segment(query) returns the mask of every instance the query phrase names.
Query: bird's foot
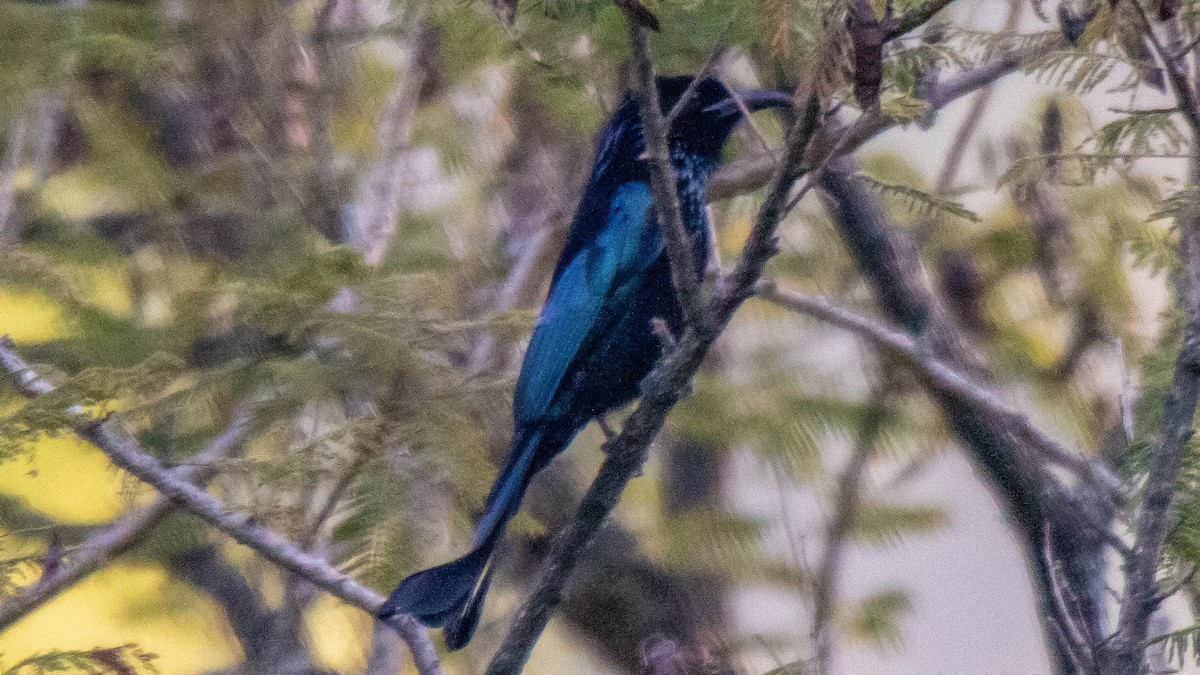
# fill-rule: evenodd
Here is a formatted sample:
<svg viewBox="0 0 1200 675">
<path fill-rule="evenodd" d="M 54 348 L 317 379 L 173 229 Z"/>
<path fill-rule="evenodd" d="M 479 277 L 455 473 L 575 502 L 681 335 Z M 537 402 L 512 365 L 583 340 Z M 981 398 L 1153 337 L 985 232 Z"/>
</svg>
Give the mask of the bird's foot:
<svg viewBox="0 0 1200 675">
<path fill-rule="evenodd" d="M 601 414 L 594 419 L 604 434 L 606 439 L 602 447 L 603 452 L 607 455 L 612 455 L 615 446 L 615 442 L 619 434 L 608 422 L 606 416 Z"/>
<path fill-rule="evenodd" d="M 658 338 L 664 349 L 673 349 L 676 345 L 676 339 L 669 326 L 663 318 L 659 317 L 655 317 L 650 320 L 651 333 Z"/>
<path fill-rule="evenodd" d="M 608 443 L 616 439 L 617 433 L 609 424 L 604 414 L 600 414 L 595 419 L 598 425 L 604 434 Z"/>
</svg>

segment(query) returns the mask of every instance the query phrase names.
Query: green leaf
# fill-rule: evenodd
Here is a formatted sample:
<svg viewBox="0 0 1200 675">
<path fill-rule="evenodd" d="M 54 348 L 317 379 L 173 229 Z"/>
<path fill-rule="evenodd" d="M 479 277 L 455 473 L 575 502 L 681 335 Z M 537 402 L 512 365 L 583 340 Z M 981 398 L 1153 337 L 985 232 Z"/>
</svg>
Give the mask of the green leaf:
<svg viewBox="0 0 1200 675">
<path fill-rule="evenodd" d="M 929 111 L 929 103 L 920 99 L 906 92 L 895 92 L 883 98 L 880 104 L 882 113 L 902 124 L 908 123 L 921 118 Z"/>
<path fill-rule="evenodd" d="M 855 176 L 882 193 L 898 198 L 905 207 L 917 216 L 926 217 L 936 213 L 944 213 L 973 222 L 980 222 L 980 216 L 957 202 L 937 196 L 909 186 L 882 181 L 860 172 Z"/>
<path fill-rule="evenodd" d="M 939 507 L 915 505 L 896 505 L 865 502 L 859 508 L 851 532 L 855 540 L 878 545 L 886 545 L 893 544 L 907 535 L 932 533 L 941 530 L 947 525 L 949 520 L 945 512 Z"/>
<path fill-rule="evenodd" d="M 855 636 L 865 641 L 893 646 L 897 646 L 903 641 L 899 623 L 903 616 L 911 612 L 912 604 L 910 597 L 904 590 L 893 589 L 880 592 L 868 597 L 861 602 L 850 621 L 850 628 Z"/>
</svg>

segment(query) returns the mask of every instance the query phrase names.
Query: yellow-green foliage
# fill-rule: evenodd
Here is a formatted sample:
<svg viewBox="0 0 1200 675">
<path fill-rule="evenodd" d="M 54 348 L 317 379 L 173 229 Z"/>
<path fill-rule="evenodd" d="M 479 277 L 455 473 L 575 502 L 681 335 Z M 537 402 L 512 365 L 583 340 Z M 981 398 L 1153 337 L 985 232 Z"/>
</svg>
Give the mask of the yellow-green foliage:
<svg viewBox="0 0 1200 675">
<path fill-rule="evenodd" d="M 612 0 L 523 0 L 510 27 L 497 22 L 489 2 L 394 1 L 383 25 L 353 26 L 316 40 L 317 2 L 197 1 L 178 23 L 155 2 L 96 2 L 72 10 L 52 3 L 0 2 L 0 136 L 6 148 L 18 121 L 36 122 L 38 105 L 60 100 L 82 140 L 72 161 L 35 167 L 32 145 L 15 175 L 17 241 L 0 240 L 0 328 L 59 390 L 30 402 L 0 387 L 0 596 L 37 582 L 55 534 L 69 553 L 93 530 L 151 495 L 70 434 L 64 408 L 81 403 L 92 414 L 118 412 L 145 449 L 169 464 L 184 464 L 225 427 L 235 406 L 250 401 L 254 418 L 245 445 L 219 464 L 213 494 L 291 539 L 319 541 L 318 553 L 382 592 L 406 574 L 464 548 L 509 439 L 513 380 L 553 260 L 532 260 L 532 279 L 508 286 L 538 226 L 561 238 L 589 165 L 594 134 L 620 99 L 629 52 L 627 24 Z M 1134 440 L 1120 467 L 1134 487 L 1156 439 L 1181 331 L 1181 317 L 1169 313 L 1159 336 L 1142 293 L 1163 288 L 1180 267 L 1170 220 L 1195 211 L 1197 191 L 1139 173 L 1139 159 L 1193 153 L 1176 110 L 1137 110 L 1095 126 L 1076 97 L 1130 84 L 1142 67 L 1125 52 L 1120 28 L 1107 8 L 1077 48 L 1064 48 L 1057 29 L 1017 35 L 942 27 L 940 41 L 911 35 L 886 50 L 881 112 L 914 132 L 931 118 L 920 84 L 930 72 L 975 66 L 1026 48 L 1046 51 L 1025 70 L 1062 93 L 1062 151 L 1032 151 L 1037 132 L 1019 131 L 1022 150 L 942 193 L 906 153 L 864 154 L 860 173 L 935 282 L 945 254 L 965 251 L 980 281 L 976 302 L 988 325 L 967 336 L 1003 388 L 1074 445 L 1094 447 L 1113 430 L 1104 391 L 1058 372 L 1083 309 L 1098 323 L 1092 358 L 1119 337 L 1138 386 Z M 671 418 L 662 442 L 697 446 L 728 467 L 747 459 L 778 518 L 811 539 L 825 536 L 824 521 L 788 522 L 787 497 L 804 489 L 831 514 L 848 450 L 869 441 L 870 456 L 846 544 L 864 550 L 944 530 L 954 514 L 892 493 L 954 439 L 910 372 L 844 333 L 758 302 L 747 303 Z M 156 668 L 171 673 L 235 668 L 245 655 L 214 599 L 167 573 L 173 555 L 221 540 L 192 517 L 176 512 L 117 565 L 94 576 L 0 636 L 0 669 L 15 673 Z M 722 75 L 736 84 L 794 87 L 816 73 L 822 102 L 840 106 L 851 94 L 842 0 L 660 0 L 647 3 L 664 27 L 650 38 L 660 73 L 694 73 L 718 47 L 730 47 Z M 772 520 L 728 513 L 720 499 L 682 512 L 665 513 L 666 488 L 649 479 L 634 482 L 620 514 L 650 560 L 679 577 L 775 587 L 797 598 L 813 589 L 806 552 L 779 553 Z M 417 67 L 406 50 L 420 30 L 433 30 L 439 46 L 401 158 L 421 168 L 403 173 L 405 194 L 383 261 L 369 266 L 349 243 L 332 243 L 314 227 L 325 210 L 351 217 L 380 158 L 381 116 Z M 768 268 L 779 283 L 832 296 L 866 314 L 886 317 L 821 204 L 809 197 L 780 225 L 781 254 Z M 343 673 L 363 669 L 371 619 L 323 598 L 305 612 L 315 665 Z M 839 599 L 834 618 L 843 634 L 873 644 L 900 645 L 911 602 L 902 589 Z M 1166 573 L 1200 559 L 1200 451 L 1188 447 Z M 1065 292 L 1051 290 L 1028 201 L 1040 194 L 1066 214 Z M 728 266 L 753 224 L 761 195 L 750 194 L 712 206 L 719 247 Z M 272 607 L 285 578 L 243 548 L 228 546 L 221 556 Z M 600 434 L 588 428 L 561 461 L 592 467 L 599 461 Z M 165 146 L 180 129 L 196 135 L 192 162 L 172 160 Z M 523 513 L 511 528 L 513 538 L 543 538 L 545 525 Z M 731 142 L 730 159 L 763 150 L 747 129 Z M 785 137 L 781 122 L 758 115 L 757 127 L 774 147 Z M 769 638 L 795 648 L 809 638 L 786 624 Z M 879 390 L 888 392 L 880 427 L 864 438 Z M 1195 649 L 1194 630 L 1170 637 L 1178 653 Z M 156 120 L 151 95 L 182 104 Z M 921 2 L 890 2 L 899 14 Z M 805 672 L 800 662 L 774 672 Z"/>
</svg>

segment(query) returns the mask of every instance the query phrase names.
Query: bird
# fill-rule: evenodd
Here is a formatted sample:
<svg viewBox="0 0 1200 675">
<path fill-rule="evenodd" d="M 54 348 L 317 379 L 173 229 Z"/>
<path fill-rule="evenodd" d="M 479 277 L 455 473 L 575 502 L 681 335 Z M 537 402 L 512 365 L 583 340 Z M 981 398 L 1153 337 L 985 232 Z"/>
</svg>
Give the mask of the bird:
<svg viewBox="0 0 1200 675">
<path fill-rule="evenodd" d="M 494 568 L 492 555 L 533 476 L 560 454 L 587 423 L 631 402 L 664 348 L 663 324 L 678 338 L 683 329 L 683 315 L 677 299 L 663 237 L 655 217 L 641 121 L 636 101 L 627 94 L 600 134 L 593 167 L 551 279 L 549 290 L 524 356 L 513 399 L 513 435 L 510 450 L 489 495 L 475 532 L 472 550 L 456 560 L 405 577 L 378 612 L 382 620 L 406 613 L 430 627 L 443 627 L 446 646 L 453 651 L 466 645 L 478 624 Z M 704 271 L 709 249 L 706 198 L 708 180 L 721 162 L 725 144 L 747 111 L 792 107 L 791 95 L 771 90 L 732 90 L 712 77 L 672 76 L 655 78 L 662 114 L 673 119 L 667 139 L 685 228 L 690 237 L 698 276 Z"/>
</svg>

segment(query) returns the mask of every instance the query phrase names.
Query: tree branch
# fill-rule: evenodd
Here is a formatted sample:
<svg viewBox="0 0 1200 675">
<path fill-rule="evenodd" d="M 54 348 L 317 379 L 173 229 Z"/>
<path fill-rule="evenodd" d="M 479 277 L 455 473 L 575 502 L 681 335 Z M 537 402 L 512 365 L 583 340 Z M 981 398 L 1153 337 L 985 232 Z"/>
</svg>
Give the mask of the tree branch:
<svg viewBox="0 0 1200 675">
<path fill-rule="evenodd" d="M 1128 565 L 1116 632 L 1100 648 L 1098 658 L 1102 671 L 1116 675 L 1137 675 L 1142 668 L 1151 617 L 1160 601 L 1156 579 L 1163 547 L 1175 521 L 1177 484 L 1185 452 L 1194 432 L 1195 414 L 1200 395 L 1200 208 L 1193 204 L 1180 214 L 1176 222 L 1180 235 L 1179 246 L 1183 269 L 1177 278 L 1177 301 L 1186 316 L 1184 338 L 1176 361 L 1171 389 L 1165 401 L 1161 434 L 1151 453 L 1137 526 L 1132 558 Z M 1166 71 L 1178 108 L 1185 116 L 1191 129 L 1193 154 L 1200 146 L 1200 118 L 1195 91 L 1177 62 L 1158 39 L 1139 0 L 1131 0 L 1141 27 Z M 1189 170 L 1192 184 L 1200 178 L 1200 160 L 1193 156 Z"/>
<path fill-rule="evenodd" d="M 1154 52 L 1163 66 L 1179 109 L 1186 119 L 1194 134 L 1200 135 L 1200 108 L 1197 103 L 1196 93 L 1189 81 L 1188 74 L 1182 70 L 1178 62 L 1162 43 L 1153 29 L 1151 22 L 1139 0 L 1129 0 L 1139 20 L 1140 28 L 1148 39 Z"/>
<path fill-rule="evenodd" d="M 944 359 L 940 358 L 908 334 L 874 319 L 849 310 L 821 297 L 811 296 L 780 289 L 773 282 L 765 281 L 757 284 L 756 293 L 762 299 L 795 312 L 811 316 L 854 333 L 870 342 L 876 347 L 901 357 L 937 390 L 954 396 L 1008 423 L 1017 435 L 1025 439 L 1048 461 L 1073 471 L 1081 478 L 1109 491 L 1115 497 L 1120 483 L 1107 467 L 1092 459 L 1069 450 L 1040 430 L 1022 413 L 1005 403 L 1002 397 Z"/>
<path fill-rule="evenodd" d="M 906 12 L 895 20 L 894 25 L 889 27 L 886 34 L 885 41 L 892 40 L 904 35 L 929 21 L 933 16 L 953 2 L 953 0 L 928 0 L 920 6 Z"/>
<path fill-rule="evenodd" d="M 254 550 L 275 564 L 375 617 L 385 599 L 382 595 L 360 584 L 319 557 L 308 554 L 274 531 L 255 522 L 252 516 L 228 510 L 224 503 L 163 466 L 157 459 L 143 451 L 136 440 L 112 417 L 101 420 L 88 418 L 73 410 L 73 427 L 76 433 L 105 453 L 113 463 L 154 488 L 167 499 Z M 412 652 L 417 669 L 423 675 L 439 675 L 441 671 L 436 652 L 424 628 L 410 615 L 396 615 L 385 622 L 403 638 Z M 19 390 L 27 396 L 37 396 L 54 391 L 54 386 L 40 378 L 15 351 L 11 341 L 0 337 L 0 364 L 13 378 Z"/>
<path fill-rule="evenodd" d="M 411 177 L 411 172 L 404 169 L 409 149 L 415 114 L 419 105 L 421 91 L 427 78 L 431 76 L 432 64 L 438 45 L 438 34 L 417 16 L 413 21 L 410 65 L 403 78 L 397 81 L 379 122 L 378 144 L 380 148 L 379 157 L 368 170 L 357 203 L 348 242 L 363 254 L 363 260 L 370 265 L 377 265 L 384 259 L 402 211 L 405 181 Z"/>
<path fill-rule="evenodd" d="M 655 214 L 665 241 L 674 285 L 686 325 L 698 325 L 702 319 L 699 280 L 696 271 L 696 258 L 693 243 L 685 228 L 668 144 L 668 128 L 661 110 L 646 31 L 631 6 L 620 3 L 629 25 L 634 77 L 632 93 L 638 105 L 645 148 L 645 158 L 649 166 L 650 182 Z"/>
<path fill-rule="evenodd" d="M 34 584 L 19 591 L 0 604 L 0 631 L 9 626 L 95 571 L 109 564 L 119 555 L 135 546 L 174 509 L 174 503 L 160 495 L 148 506 L 123 516 L 108 526 L 93 534 L 77 548 L 77 552 L 55 570 L 46 574 Z M 185 466 L 174 470 L 181 480 L 190 481 L 202 486 L 216 474 L 216 464 L 241 445 L 247 432 L 250 416 L 247 407 L 236 411 L 228 428 Z M 10 375 L 28 371 L 22 361 L 13 361 L 10 344 L 5 343 L 0 346 L 0 362 Z M 36 396 L 48 391 L 37 391 L 29 384 L 22 391 Z"/>
<path fill-rule="evenodd" d="M 1112 542 L 1109 524 L 1116 513 L 1112 490 L 1101 481 L 1081 481 L 1073 486 L 1062 483 L 1038 450 L 1046 440 L 1014 425 L 1011 417 L 993 414 L 992 409 L 926 383 L 951 430 L 983 470 L 1023 540 L 1037 580 L 1043 618 L 1059 668 L 1070 669 L 1069 655 L 1079 650 L 1064 641 L 1067 632 L 1058 622 L 1052 575 L 1046 556 L 1041 555 L 1048 535 L 1053 546 L 1053 560 L 1060 561 L 1070 592 L 1080 599 L 1082 613 L 1095 634 L 1100 634 L 1104 602 L 1104 544 Z M 847 247 L 873 288 L 878 302 L 888 316 L 935 355 L 960 370 L 986 377 L 986 367 L 965 347 L 961 328 L 948 316 L 927 286 L 916 249 L 889 223 L 876 194 L 850 177 L 832 171 L 821 181 L 835 222 Z M 851 161 L 842 170 L 853 171 Z"/>
<path fill-rule="evenodd" d="M 994 83 L 1001 78 L 1016 71 L 1021 65 L 1044 55 L 1051 48 L 1045 45 L 1036 45 L 1023 52 L 1009 53 L 988 64 L 952 75 L 919 93 L 919 99 L 929 104 L 927 115 L 933 115 L 950 103 Z M 710 182 L 709 197 L 710 201 L 718 201 L 757 190 L 766 184 L 777 165 L 776 158 L 764 153 L 759 155 L 728 164 L 717 171 Z M 878 135 L 898 125 L 898 121 L 875 110 L 864 114 L 853 135 L 845 141 L 838 156 L 851 154 Z M 823 145 L 819 138 L 813 145 Z"/>
<path fill-rule="evenodd" d="M 823 547 L 812 585 L 813 606 L 812 635 L 815 646 L 816 671 L 826 675 L 830 672 L 833 644 L 830 624 L 833 618 L 834 602 L 843 561 L 847 537 L 852 531 L 862 503 L 862 480 L 884 424 L 887 412 L 886 405 L 889 392 L 885 385 L 872 395 L 869 405 L 858 431 L 856 444 L 850 458 L 838 477 L 834 511 L 826 526 Z"/>
<path fill-rule="evenodd" d="M 1183 457 L 1194 432 L 1195 413 L 1200 396 L 1200 214 L 1193 208 L 1179 220 L 1181 258 L 1185 267 L 1179 283 L 1177 300 L 1186 313 L 1187 321 L 1182 345 L 1176 361 L 1172 386 L 1165 403 L 1160 439 L 1151 452 L 1132 556 L 1127 570 L 1125 591 L 1121 601 L 1117 630 L 1101 649 L 1102 672 L 1118 675 L 1136 675 L 1141 668 L 1150 618 L 1158 604 L 1157 575 L 1162 550 L 1175 519 L 1176 488 Z M 1200 172 L 1193 159 L 1193 181 Z"/>
<path fill-rule="evenodd" d="M 488 675 L 519 673 L 557 604 L 570 574 L 605 519 L 615 507 L 627 483 L 643 466 L 650 446 L 673 406 L 682 398 L 707 353 L 742 301 L 749 297 L 765 263 L 775 253 L 774 234 L 788 194 L 796 179 L 801 175 L 800 162 L 818 124 L 819 107 L 811 99 L 804 122 L 795 125 L 789 134 L 786 149 L 727 291 L 712 300 L 708 308 L 710 322 L 689 325 L 672 349 L 668 351 L 642 383 L 641 401 L 616 438 L 606 444 L 606 458 L 577 511 L 575 518 L 557 535 L 535 581 L 534 588 L 521 607 L 510 630 L 488 668 Z"/>
<path fill-rule="evenodd" d="M 15 191 L 17 173 L 20 168 L 24 153 L 27 122 L 23 116 L 16 116 L 9 125 L 3 156 L 0 160 L 0 247 L 18 239 L 15 235 L 16 225 L 9 227 L 9 220 L 14 217 Z"/>
<path fill-rule="evenodd" d="M 244 656 L 242 667 L 246 672 L 265 672 L 269 656 L 279 646 L 271 644 L 275 631 L 271 629 L 277 614 L 269 608 L 261 596 L 238 569 L 221 555 L 219 548 L 211 541 L 170 555 L 168 566 L 173 575 L 201 589 L 224 610 L 230 629 L 241 645 Z M 302 640 L 287 646 L 306 651 Z"/>
</svg>

